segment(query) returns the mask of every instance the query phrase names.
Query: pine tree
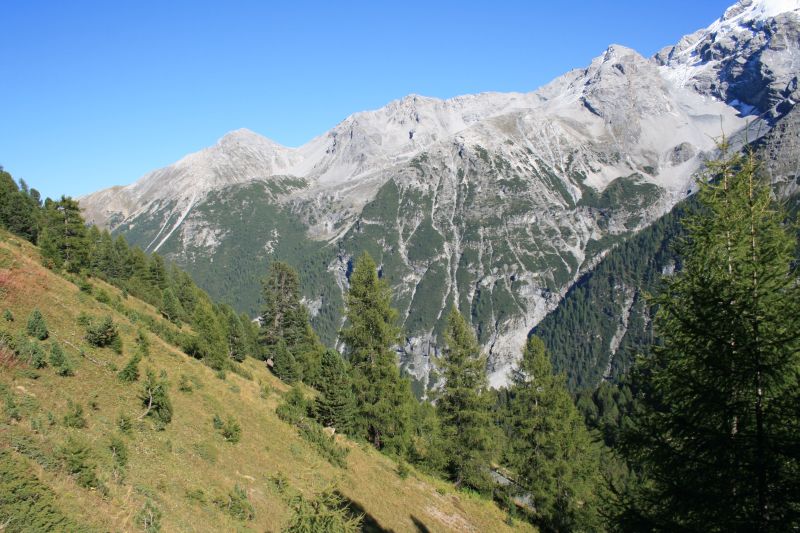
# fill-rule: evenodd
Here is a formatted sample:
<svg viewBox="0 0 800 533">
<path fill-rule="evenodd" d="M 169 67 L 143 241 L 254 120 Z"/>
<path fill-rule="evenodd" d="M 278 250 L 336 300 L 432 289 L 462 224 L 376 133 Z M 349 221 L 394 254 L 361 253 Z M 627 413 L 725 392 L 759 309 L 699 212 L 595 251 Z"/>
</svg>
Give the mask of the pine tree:
<svg viewBox="0 0 800 533">
<path fill-rule="evenodd" d="M 531 497 L 537 524 L 545 531 L 592 531 L 598 529 L 597 496 L 601 487 L 597 454 L 584 423 L 567 389 L 563 375 L 554 376 L 549 356 L 540 337 L 531 336 L 526 344 L 518 371 L 513 374 L 510 405 L 511 436 L 509 440 L 509 463 L 518 476 L 517 481 Z"/>
<path fill-rule="evenodd" d="M 38 242 L 43 259 L 46 265 L 56 268 L 64 268 L 70 272 L 77 272 L 89 266 L 88 255 L 89 246 L 85 224 L 80 212 L 80 205 L 71 198 L 63 196 L 59 201 L 53 201 L 48 199 L 45 203 L 41 221 L 41 229 Z"/>
<path fill-rule="evenodd" d="M 446 349 L 438 365 L 444 381 L 437 405 L 437 409 L 442 426 L 447 447 L 448 469 L 457 486 L 464 485 L 480 491 L 485 491 L 491 487 L 490 466 L 495 450 L 494 426 L 491 413 L 492 397 L 488 391 L 488 381 L 486 375 L 486 358 L 481 355 L 477 338 L 469 325 L 457 309 L 453 308 L 449 314 L 445 336 Z"/>
<path fill-rule="evenodd" d="M 41 313 L 38 309 L 34 309 L 29 316 L 27 323 L 27 334 L 39 340 L 44 340 L 48 338 L 49 334 L 45 320 Z"/>
<path fill-rule="evenodd" d="M 340 338 L 345 344 L 346 352 L 352 367 L 353 383 L 358 413 L 356 419 L 355 431 L 359 432 L 379 449 L 385 449 L 400 454 L 405 453 L 410 442 L 411 434 L 410 423 L 414 400 L 408 380 L 401 378 L 397 364 L 397 356 L 393 348 L 399 341 L 399 329 L 396 324 L 397 313 L 391 306 L 391 293 L 387 283 L 378 278 L 376 264 L 366 252 L 358 260 L 350 278 L 350 289 L 346 299 L 347 309 L 347 324 L 340 333 Z"/>
<path fill-rule="evenodd" d="M 318 389 L 320 393 L 316 400 L 315 409 L 318 421 L 325 426 L 331 426 L 336 428 L 338 432 L 348 434 L 352 429 L 355 412 L 355 397 L 353 391 L 347 363 L 336 350 L 329 349 L 323 353 L 320 376 L 318 380 Z"/>
<path fill-rule="evenodd" d="M 634 425 L 623 434 L 622 451 L 644 481 L 623 497 L 621 519 L 629 529 L 703 531 L 790 531 L 800 527 L 800 447 L 800 377 L 800 289 L 794 257 L 796 238 L 783 226 L 784 214 L 772 203 L 769 185 L 758 178 L 757 163 L 751 154 L 711 164 L 712 180 L 700 186 L 700 210 L 686 222 L 688 236 L 679 247 L 684 266 L 655 301 L 659 307 L 655 327 L 662 343 L 654 348 L 654 357 L 638 364 L 635 382 L 640 390 L 642 409 L 634 415 Z"/>
</svg>

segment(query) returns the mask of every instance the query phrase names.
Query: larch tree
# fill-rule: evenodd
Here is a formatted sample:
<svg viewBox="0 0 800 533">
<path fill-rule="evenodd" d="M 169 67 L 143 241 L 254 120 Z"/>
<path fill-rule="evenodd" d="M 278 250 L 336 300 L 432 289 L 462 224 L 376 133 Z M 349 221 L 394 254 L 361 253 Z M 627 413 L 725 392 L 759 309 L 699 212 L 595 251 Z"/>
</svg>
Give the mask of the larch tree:
<svg viewBox="0 0 800 533">
<path fill-rule="evenodd" d="M 598 530 L 599 516 L 597 510 L 598 492 L 601 487 L 597 450 L 567 388 L 564 375 L 553 375 L 553 368 L 543 342 L 538 336 L 528 338 L 518 369 L 512 375 L 510 406 L 510 431 L 508 460 L 517 477 L 517 482 L 531 498 L 534 520 L 542 530 L 564 532 Z"/>
<path fill-rule="evenodd" d="M 497 433 L 492 417 L 493 398 L 489 392 L 486 371 L 486 357 L 481 355 L 480 348 L 475 333 L 455 306 L 448 316 L 445 334 L 445 349 L 438 366 L 443 379 L 443 384 L 437 403 L 437 409 L 447 447 L 448 469 L 457 486 L 464 485 L 480 491 L 486 491 L 491 487 L 490 466 L 496 450 Z"/>
<path fill-rule="evenodd" d="M 634 378 L 640 390 L 641 410 L 635 413 L 632 426 L 623 433 L 622 452 L 642 481 L 621 495 L 622 510 L 616 518 L 629 529 L 645 530 L 757 532 L 794 530 L 800 527 L 800 384 L 800 288 L 795 260 L 796 238 L 784 224 L 785 214 L 772 202 L 770 185 L 759 178 L 757 161 L 751 153 L 710 164 L 711 179 L 699 191 L 700 208 L 686 223 L 688 237 L 678 246 L 684 264 L 657 299 L 656 330 L 660 340 L 652 358 L 638 362 Z"/>
<path fill-rule="evenodd" d="M 399 341 L 400 330 L 396 324 L 397 312 L 391 306 L 391 292 L 387 283 L 378 277 L 376 264 L 368 254 L 364 253 L 357 261 L 350 278 L 350 289 L 346 298 L 346 324 L 340 332 L 340 338 L 345 346 L 345 352 L 352 367 L 353 386 L 356 397 L 357 412 L 355 430 L 376 447 L 400 454 L 406 453 L 411 437 L 411 417 L 414 399 L 408 380 L 401 377 L 397 363 L 397 355 L 393 348 Z"/>
</svg>

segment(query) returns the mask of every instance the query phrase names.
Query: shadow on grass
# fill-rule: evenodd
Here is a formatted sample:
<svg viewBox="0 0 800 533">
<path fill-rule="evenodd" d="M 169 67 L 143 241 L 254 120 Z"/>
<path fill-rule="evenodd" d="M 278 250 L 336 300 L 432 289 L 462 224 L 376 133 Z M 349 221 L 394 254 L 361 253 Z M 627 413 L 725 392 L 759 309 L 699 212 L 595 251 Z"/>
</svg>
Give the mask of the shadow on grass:
<svg viewBox="0 0 800 533">
<path fill-rule="evenodd" d="M 430 531 L 426 525 L 419 519 L 413 515 L 410 516 L 410 517 L 415 526 L 418 533 L 430 533 Z"/>
<path fill-rule="evenodd" d="M 373 516 L 366 512 L 362 505 L 342 494 L 337 492 L 337 494 L 344 502 L 349 515 L 353 517 L 362 516 L 361 533 L 394 533 L 393 530 L 382 527 L 378 521 Z"/>
</svg>

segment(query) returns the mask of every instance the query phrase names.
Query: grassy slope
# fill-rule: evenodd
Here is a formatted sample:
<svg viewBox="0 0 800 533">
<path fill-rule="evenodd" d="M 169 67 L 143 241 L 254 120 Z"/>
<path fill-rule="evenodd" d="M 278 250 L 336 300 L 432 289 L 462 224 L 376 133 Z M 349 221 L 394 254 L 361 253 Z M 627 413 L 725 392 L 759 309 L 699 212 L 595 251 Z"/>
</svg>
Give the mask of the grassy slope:
<svg viewBox="0 0 800 533">
<path fill-rule="evenodd" d="M 111 436 L 119 433 L 116 422 L 121 412 L 135 419 L 142 411 L 137 395 L 141 384 L 124 384 L 117 379 L 114 368 L 121 368 L 134 351 L 136 326 L 68 281 L 39 266 L 37 249 L 3 232 L 0 236 L 0 307 L 12 310 L 16 320 L 3 326 L 14 334 L 23 329 L 29 312 L 37 306 L 45 316 L 53 339 L 59 341 L 76 365 L 75 377 L 58 377 L 50 367 L 37 371 L 39 378 L 32 379 L 24 367 L 0 366 L 0 382 L 10 388 L 23 416 L 17 423 L 3 414 L 0 420 L 0 448 L 7 449 L 15 437 L 26 434 L 44 453 L 51 453 L 72 433 L 90 443 L 100 479 L 110 488 L 105 498 L 96 491 L 81 488 L 61 468 L 44 468 L 16 451 L 14 457 L 30 465 L 30 471 L 55 493 L 57 505 L 69 517 L 100 530 L 137 530 L 133 519 L 149 498 L 164 512 L 161 522 L 163 531 L 278 531 L 290 518 L 290 509 L 271 479 L 282 473 L 292 488 L 309 497 L 333 483 L 382 527 L 397 531 L 416 531 L 420 522 L 431 531 L 506 531 L 505 514 L 490 502 L 454 490 L 449 484 L 415 473 L 403 480 L 396 473 L 396 463 L 368 447 L 341 440 L 350 450 L 347 470 L 331 466 L 297 435 L 294 429 L 277 418 L 274 411 L 287 387 L 253 359 L 244 364 L 255 378 L 251 381 L 232 374 L 222 381 L 209 369 L 151 334 L 151 355 L 140 364 L 142 375 L 147 367 L 168 371 L 174 418 L 164 431 L 156 431 L 148 421 L 134 422 L 134 431 L 123 438 L 131 455 L 123 483 L 112 480 L 112 458 L 107 446 Z M 81 311 L 95 317 L 111 313 L 121 330 L 126 351 L 121 357 L 108 349 L 94 349 L 85 343 L 77 319 Z M 245 488 L 255 511 L 255 520 L 244 522 L 230 517 L 210 502 L 215 496 L 227 494 L 237 483 Z M 212 426 L 212 413 L 235 416 L 243 428 L 239 444 L 227 443 Z M 69 429 L 61 423 L 69 399 L 83 404 L 88 424 L 86 429 Z M 193 378 L 197 385 L 191 393 L 179 392 L 177 383 L 181 373 Z M 124 304 L 156 317 L 154 309 L 131 297 Z M 203 490 L 206 503 L 187 498 L 187 491 Z M 114 298 L 119 298 L 119 291 L 96 280 Z M 261 383 L 274 391 L 265 399 L 261 397 Z M 56 425 L 46 423 L 48 412 L 55 416 Z M 38 431 L 31 429 L 35 420 L 44 421 Z M 93 398 L 99 408 L 88 407 Z"/>
</svg>

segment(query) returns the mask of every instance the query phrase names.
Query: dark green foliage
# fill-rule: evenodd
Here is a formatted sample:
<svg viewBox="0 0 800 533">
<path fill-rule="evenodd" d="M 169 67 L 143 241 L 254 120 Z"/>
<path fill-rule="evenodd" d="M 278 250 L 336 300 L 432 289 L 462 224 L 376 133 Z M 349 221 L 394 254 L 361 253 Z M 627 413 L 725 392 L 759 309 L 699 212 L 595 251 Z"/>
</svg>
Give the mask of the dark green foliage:
<svg viewBox="0 0 800 533">
<path fill-rule="evenodd" d="M 96 466 L 91 450 L 88 444 L 76 437 L 70 436 L 57 451 L 58 456 L 64 468 L 68 474 L 72 475 L 79 486 L 86 488 L 102 489 L 102 486 L 95 472 Z"/>
<path fill-rule="evenodd" d="M 642 479 L 621 494 L 621 512 L 614 518 L 623 529 L 691 531 L 791 531 L 800 527 L 800 475 L 800 411 L 800 294 L 795 257 L 797 242 L 794 232 L 782 225 L 786 215 L 772 203 L 769 185 L 757 177 L 757 164 L 751 155 L 711 164 L 712 180 L 700 186 L 700 209 L 686 221 L 687 238 L 679 244 L 683 267 L 657 299 L 659 307 L 656 326 L 661 343 L 655 347 L 653 357 L 638 364 L 632 380 L 641 401 L 623 435 L 620 450 Z"/>
<path fill-rule="evenodd" d="M 302 368 L 291 351 L 287 347 L 285 343 L 281 340 L 273 347 L 272 352 L 273 365 L 272 369 L 277 376 L 286 383 L 292 384 L 300 380 L 302 376 Z"/>
<path fill-rule="evenodd" d="M 123 382 L 130 383 L 137 381 L 139 378 L 139 372 L 138 365 L 141 359 L 141 355 L 136 352 L 129 360 L 123 368 L 118 374 L 118 378 Z"/>
<path fill-rule="evenodd" d="M 38 243 L 44 264 L 49 267 L 59 269 L 63 268 L 70 272 L 76 273 L 88 266 L 89 246 L 85 224 L 80 212 L 80 207 L 76 201 L 63 195 L 59 201 L 46 200 L 41 215 L 41 229 L 38 239 Z"/>
<path fill-rule="evenodd" d="M 680 268 L 680 262 L 671 245 L 683 232 L 679 222 L 695 202 L 693 198 L 678 205 L 671 212 L 614 249 L 593 269 L 582 276 L 568 292 L 556 310 L 546 316 L 534 329 L 533 333 L 541 337 L 552 356 L 555 369 L 566 374 L 569 387 L 574 390 L 595 388 L 609 368 L 608 378 L 617 379 L 630 369 L 636 356 L 648 353 L 653 339 L 651 306 L 645 295 L 657 293 L 661 286 L 661 272 L 667 269 Z M 627 328 L 611 361 L 611 340 L 621 326 L 620 317 L 628 315 Z M 611 244 L 596 244 L 601 249 Z"/>
<path fill-rule="evenodd" d="M 51 347 L 49 361 L 50 366 L 54 369 L 57 374 L 61 376 L 74 376 L 74 366 L 67 355 L 66 355 L 58 342 L 52 342 Z"/>
<path fill-rule="evenodd" d="M 146 533 L 157 533 L 161 531 L 161 524 L 160 524 L 162 513 L 158 507 L 154 504 L 152 500 L 148 499 L 140 510 L 136 515 L 134 519 L 135 523 Z"/>
<path fill-rule="evenodd" d="M 180 303 L 170 288 L 163 289 L 161 305 L 159 307 L 159 312 L 168 320 L 180 328 L 181 322 L 180 316 L 183 314 L 180 309 Z"/>
<path fill-rule="evenodd" d="M 50 488 L 35 476 L 26 462 L 9 449 L 0 449 L 0 517 L 5 533 L 43 533 L 53 531 L 76 532 L 90 529 L 75 522 L 59 508 L 56 496 Z"/>
<path fill-rule="evenodd" d="M 532 500 L 534 521 L 543 529 L 549 531 L 593 531 L 599 527 L 598 504 L 601 486 L 597 452 L 591 441 L 586 428 L 566 388 L 563 376 L 553 376 L 550 360 L 541 339 L 532 335 L 525 348 L 519 369 L 513 376 L 510 406 L 510 430 L 508 462 L 517 474 L 517 481 Z"/>
<path fill-rule="evenodd" d="M 411 437 L 411 414 L 413 410 L 414 400 L 408 380 L 401 378 L 397 365 L 397 356 L 392 347 L 399 341 L 399 329 L 396 324 L 397 312 L 390 306 L 391 293 L 387 283 L 378 278 L 376 264 L 366 252 L 357 262 L 350 279 L 350 290 L 347 296 L 347 323 L 340 334 L 353 370 L 353 387 L 356 397 L 357 413 L 355 431 L 378 448 L 401 454 L 405 453 Z"/>
<path fill-rule="evenodd" d="M 215 370 L 223 370 L 228 366 L 228 361 L 224 330 L 210 303 L 204 299 L 196 303 L 192 324 L 196 334 L 191 340 L 186 352 L 199 359 Z"/>
<path fill-rule="evenodd" d="M 213 500 L 216 506 L 234 518 L 245 521 L 255 519 L 255 513 L 254 509 L 248 498 L 246 490 L 242 487 L 236 484 L 231 492 L 223 497 L 218 497 Z"/>
<path fill-rule="evenodd" d="M 231 307 L 223 304 L 220 308 L 220 313 L 223 319 L 225 330 L 225 338 L 227 349 L 227 354 L 230 359 L 236 362 L 240 362 L 244 361 L 248 352 L 247 339 L 244 326 L 241 319 Z"/>
<path fill-rule="evenodd" d="M 310 501 L 298 495 L 292 502 L 294 514 L 288 526 L 282 530 L 286 533 L 326 532 L 333 533 L 356 533 L 361 531 L 361 524 L 363 520 L 363 515 L 354 515 L 349 509 L 344 499 L 332 490 L 326 490 Z"/>
<path fill-rule="evenodd" d="M 49 335 L 48 329 L 44 318 L 38 309 L 34 309 L 29 316 L 27 323 L 27 331 L 28 335 L 36 339 L 41 340 L 47 339 Z"/>
<path fill-rule="evenodd" d="M 13 314 L 10 309 L 6 309 L 3 314 L 3 319 L 7 321 L 8 322 L 13 322 L 14 318 Z"/>
<path fill-rule="evenodd" d="M 437 475 L 444 475 L 448 460 L 448 452 L 443 431 L 437 412 L 436 407 L 426 400 L 417 404 L 414 412 L 412 425 L 414 432 L 408 456 L 409 460 L 418 467 Z"/>
<path fill-rule="evenodd" d="M 44 368 L 47 364 L 45 351 L 41 343 L 35 340 L 24 338 L 19 338 L 16 342 L 16 351 L 21 359 L 33 368 Z"/>
<path fill-rule="evenodd" d="M 340 354 L 334 350 L 328 348 L 323 355 L 321 369 L 317 387 L 319 391 L 319 395 L 316 400 L 315 407 L 316 418 L 322 425 L 336 428 L 338 432 L 348 434 L 352 429 L 356 411 L 355 400 L 347 362 L 343 360 Z"/>
<path fill-rule="evenodd" d="M 86 419 L 85 419 L 83 407 L 78 403 L 69 400 L 68 403 L 67 412 L 63 418 L 63 422 L 66 427 L 82 429 L 86 427 L 87 423 Z"/>
<path fill-rule="evenodd" d="M 119 354 L 121 351 L 121 341 L 117 327 L 114 323 L 111 315 L 107 315 L 98 321 L 93 321 L 87 326 L 84 338 L 91 345 L 97 347 L 119 346 L 119 350 L 115 349 Z"/>
<path fill-rule="evenodd" d="M 152 369 L 148 369 L 142 387 L 139 397 L 145 410 L 139 418 L 149 417 L 156 422 L 157 427 L 162 427 L 171 421 L 173 412 L 171 402 L 168 393 L 168 385 L 166 372 L 162 370 L 158 378 Z"/>
<path fill-rule="evenodd" d="M 464 486 L 486 492 L 492 485 L 489 470 L 495 451 L 496 434 L 491 415 L 492 397 L 488 390 L 488 382 L 486 374 L 486 358 L 480 354 L 480 348 L 474 333 L 458 310 L 454 308 L 450 311 L 445 337 L 446 350 L 438 364 L 444 379 L 444 384 L 439 396 L 437 407 L 447 451 L 448 472 L 458 487 Z"/>
<path fill-rule="evenodd" d="M 150 343 L 147 335 L 145 331 L 140 328 L 137 332 L 136 344 L 137 348 L 137 353 L 141 355 L 142 357 L 146 357 L 150 355 Z"/>
<path fill-rule="evenodd" d="M 34 189 L 28 189 L 23 180 L 19 182 L 21 186 L 17 185 L 10 174 L 0 168 L 0 224 L 11 232 L 32 242 L 36 242 L 38 234 L 38 222 L 40 203 L 40 194 Z"/>
<path fill-rule="evenodd" d="M 265 354 L 273 359 L 278 367 L 288 372 L 287 378 L 291 380 L 301 379 L 310 384 L 315 383 L 320 369 L 320 362 L 323 349 L 310 324 L 306 308 L 302 305 L 299 284 L 299 275 L 291 266 L 282 262 L 272 262 L 268 274 L 263 283 L 262 294 L 264 301 L 261 319 L 260 343 Z M 282 344 L 291 357 L 286 357 Z M 285 378 L 276 370 L 281 380 Z M 290 363 L 293 358 L 295 364 Z"/>
</svg>

